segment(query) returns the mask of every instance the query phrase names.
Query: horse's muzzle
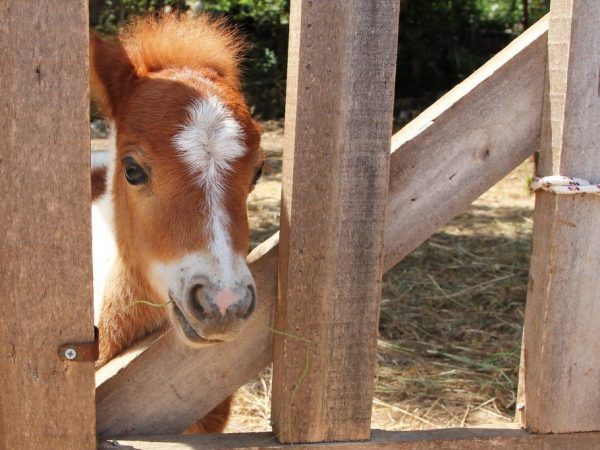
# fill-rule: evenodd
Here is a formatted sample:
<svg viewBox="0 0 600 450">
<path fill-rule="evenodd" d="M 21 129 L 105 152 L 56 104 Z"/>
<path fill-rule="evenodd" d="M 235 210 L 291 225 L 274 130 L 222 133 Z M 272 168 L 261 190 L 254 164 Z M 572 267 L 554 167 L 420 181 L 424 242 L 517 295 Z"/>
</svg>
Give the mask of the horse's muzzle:
<svg viewBox="0 0 600 450">
<path fill-rule="evenodd" d="M 234 288 L 216 286 L 201 278 L 200 281 L 196 280 L 187 287 L 184 294 L 187 298 L 187 302 L 191 314 L 199 321 L 210 319 L 225 321 L 236 318 L 241 319 L 245 319 L 250 316 L 254 309 L 256 300 L 255 289 L 253 284 L 248 284 L 238 283 Z"/>
<path fill-rule="evenodd" d="M 174 325 L 191 345 L 199 345 L 214 342 L 233 340 L 238 333 L 242 323 L 251 315 L 256 306 L 256 289 L 252 279 L 237 283 L 233 286 L 223 286 L 218 283 L 211 283 L 207 277 L 197 276 L 187 282 L 180 298 L 171 298 L 173 305 L 172 313 L 174 321 Z"/>
</svg>

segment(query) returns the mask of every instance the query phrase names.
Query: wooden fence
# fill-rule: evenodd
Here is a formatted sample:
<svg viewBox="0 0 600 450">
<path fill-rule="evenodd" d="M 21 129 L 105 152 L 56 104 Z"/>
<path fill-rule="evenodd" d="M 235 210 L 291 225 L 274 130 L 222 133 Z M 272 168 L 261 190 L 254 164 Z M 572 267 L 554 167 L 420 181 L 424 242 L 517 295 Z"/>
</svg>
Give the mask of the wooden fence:
<svg viewBox="0 0 600 450">
<path fill-rule="evenodd" d="M 297 448 L 524 448 L 597 448 L 600 442 L 600 354 L 595 345 L 600 337 L 600 277 L 594 275 L 600 264 L 600 198 L 537 194 L 530 282 L 526 313 L 518 415 L 525 429 L 458 429 L 410 432 L 370 431 L 370 422 L 381 275 L 539 148 L 541 175 L 561 173 L 600 182 L 600 4 L 595 0 L 553 0 L 550 17 L 533 26 L 490 61 L 390 139 L 399 1 L 292 1 L 291 14 L 281 232 L 258 247 L 249 258 L 260 296 L 258 309 L 236 341 L 198 351 L 178 345 L 172 332 L 151 337 L 97 371 L 94 415 L 93 364 L 60 361 L 55 352 L 60 343 L 92 340 L 87 59 L 87 1 L 25 1 L 0 4 L 0 144 L 0 245 L 2 261 L 0 276 L 0 373 L 4 374 L 0 398 L 0 448 L 94 448 L 96 430 L 103 448 L 114 448 L 114 436 L 137 436 L 117 440 L 124 448 L 284 448 L 289 441 Z M 273 411 L 274 433 L 206 436 L 175 436 L 273 361 Z M 272 334 L 269 324 L 286 334 Z"/>
</svg>

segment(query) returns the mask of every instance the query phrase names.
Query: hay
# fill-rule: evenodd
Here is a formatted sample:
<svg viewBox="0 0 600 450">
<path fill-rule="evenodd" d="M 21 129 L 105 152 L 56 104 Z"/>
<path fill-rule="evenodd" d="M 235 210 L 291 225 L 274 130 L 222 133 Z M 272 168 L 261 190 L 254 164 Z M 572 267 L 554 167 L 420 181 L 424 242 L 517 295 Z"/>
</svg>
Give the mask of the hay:
<svg viewBox="0 0 600 450">
<path fill-rule="evenodd" d="M 475 426 L 484 423 L 511 422 L 514 414 L 524 306 L 527 287 L 533 200 L 526 190 L 527 178 L 531 168 L 525 163 L 417 249 L 384 277 L 382 296 L 379 349 L 379 368 L 375 397 L 441 427 Z M 373 420 L 388 429 L 422 429 L 432 427 L 408 415 L 395 412 L 390 408 L 380 407 L 375 403 Z"/>
</svg>

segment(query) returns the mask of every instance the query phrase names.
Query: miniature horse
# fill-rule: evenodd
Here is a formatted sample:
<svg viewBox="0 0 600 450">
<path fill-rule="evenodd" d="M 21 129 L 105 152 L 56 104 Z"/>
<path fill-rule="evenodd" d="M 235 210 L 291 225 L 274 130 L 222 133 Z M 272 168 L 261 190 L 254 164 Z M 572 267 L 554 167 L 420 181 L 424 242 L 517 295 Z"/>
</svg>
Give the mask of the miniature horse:
<svg viewBox="0 0 600 450">
<path fill-rule="evenodd" d="M 107 42 L 93 34 L 90 45 L 91 92 L 96 104 L 112 125 L 116 145 L 105 162 L 94 156 L 92 174 L 94 241 L 94 277 L 96 320 L 100 333 L 99 367 L 141 338 L 170 324 L 184 344 L 195 347 L 233 339 L 256 306 L 255 283 L 245 262 L 249 236 L 246 201 L 261 171 L 263 155 L 259 147 L 260 129 L 251 117 L 240 90 L 238 65 L 243 43 L 223 22 L 204 16 L 193 18 L 181 15 L 165 15 L 160 17 L 139 19 L 121 32 L 117 42 Z M 229 414 L 230 398 L 189 429 L 194 432 L 222 432 Z M 153 307 L 150 302 L 164 307 Z"/>
</svg>

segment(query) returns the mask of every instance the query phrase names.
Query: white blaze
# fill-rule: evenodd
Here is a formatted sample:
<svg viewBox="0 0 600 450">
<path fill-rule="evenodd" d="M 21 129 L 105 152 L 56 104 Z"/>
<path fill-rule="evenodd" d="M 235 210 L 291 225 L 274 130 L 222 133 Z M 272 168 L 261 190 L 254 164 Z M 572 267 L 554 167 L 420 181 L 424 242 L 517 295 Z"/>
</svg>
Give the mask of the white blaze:
<svg viewBox="0 0 600 450">
<path fill-rule="evenodd" d="M 206 215 L 209 219 L 206 230 L 209 237 L 208 249 L 217 266 L 208 268 L 224 286 L 232 285 L 240 278 L 240 257 L 234 254 L 228 229 L 230 220 L 225 209 L 225 183 L 233 162 L 245 153 L 242 128 L 222 102 L 215 96 L 210 96 L 204 99 L 197 99 L 188 108 L 188 121 L 173 139 L 175 147 L 186 164 L 188 172 L 192 175 L 205 194 Z M 245 276 L 247 272 L 242 258 L 242 271 Z"/>
</svg>

